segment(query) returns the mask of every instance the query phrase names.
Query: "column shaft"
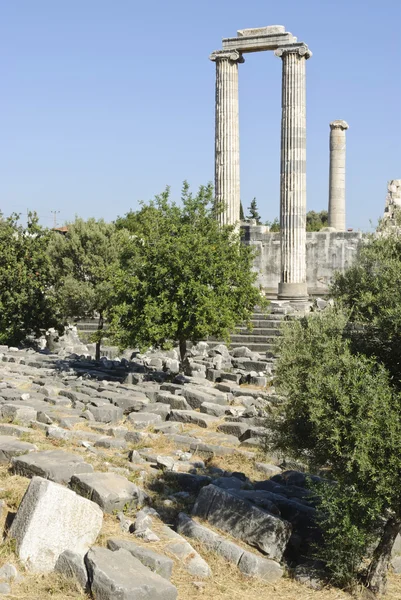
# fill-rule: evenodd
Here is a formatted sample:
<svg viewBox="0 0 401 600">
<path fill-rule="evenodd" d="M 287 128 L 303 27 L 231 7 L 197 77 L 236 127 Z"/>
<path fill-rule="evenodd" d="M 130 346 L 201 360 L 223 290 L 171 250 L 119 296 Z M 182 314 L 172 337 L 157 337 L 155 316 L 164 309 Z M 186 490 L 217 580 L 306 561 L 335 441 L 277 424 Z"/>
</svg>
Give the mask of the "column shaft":
<svg viewBox="0 0 401 600">
<path fill-rule="evenodd" d="M 307 299 L 306 269 L 306 84 L 305 61 L 311 54 L 305 44 L 295 48 L 279 48 L 275 54 L 282 57 L 282 107 L 281 140 L 280 193 L 281 266 L 281 274 L 279 286 L 279 298 L 286 299 Z"/>
<path fill-rule="evenodd" d="M 236 52 L 216 52 L 211 55 L 210 59 L 216 62 L 216 86 L 215 109 L 215 196 L 216 200 L 223 208 L 218 217 L 221 226 L 226 224 L 233 225 L 239 222 L 240 215 L 240 159 L 239 136 L 239 111 L 238 88 L 238 63 L 243 61 L 241 54 Z"/>
<path fill-rule="evenodd" d="M 346 145 L 346 131 L 349 125 L 344 121 L 338 120 L 330 123 L 330 162 L 329 185 L 329 205 L 328 216 L 329 226 L 341 231 L 346 231 L 345 192 Z"/>
</svg>

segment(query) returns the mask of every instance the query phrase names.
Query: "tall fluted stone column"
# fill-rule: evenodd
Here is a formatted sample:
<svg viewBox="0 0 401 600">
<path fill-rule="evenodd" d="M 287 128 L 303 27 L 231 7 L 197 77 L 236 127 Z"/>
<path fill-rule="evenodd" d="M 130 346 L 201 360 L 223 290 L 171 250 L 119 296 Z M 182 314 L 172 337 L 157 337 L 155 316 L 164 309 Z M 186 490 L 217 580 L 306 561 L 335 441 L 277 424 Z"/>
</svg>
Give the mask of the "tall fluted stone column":
<svg viewBox="0 0 401 600">
<path fill-rule="evenodd" d="M 312 55 L 305 43 L 276 49 L 275 54 L 282 58 L 282 106 L 281 139 L 280 196 L 281 263 L 281 274 L 278 292 L 279 299 L 299 300 L 308 298 L 306 278 L 306 84 L 305 61 Z"/>
<path fill-rule="evenodd" d="M 329 186 L 329 199 L 328 222 L 329 226 L 334 228 L 339 231 L 346 231 L 345 208 L 345 185 L 346 151 L 346 131 L 349 127 L 345 121 L 341 120 L 337 120 L 330 123 L 330 163 Z"/>
<path fill-rule="evenodd" d="M 210 60 L 216 62 L 215 128 L 215 197 L 217 202 L 224 206 L 218 218 L 221 225 L 238 223 L 240 216 L 240 160 L 239 137 L 239 112 L 238 89 L 238 63 L 244 62 L 242 55 L 236 51 L 216 51 L 210 55 Z"/>
</svg>

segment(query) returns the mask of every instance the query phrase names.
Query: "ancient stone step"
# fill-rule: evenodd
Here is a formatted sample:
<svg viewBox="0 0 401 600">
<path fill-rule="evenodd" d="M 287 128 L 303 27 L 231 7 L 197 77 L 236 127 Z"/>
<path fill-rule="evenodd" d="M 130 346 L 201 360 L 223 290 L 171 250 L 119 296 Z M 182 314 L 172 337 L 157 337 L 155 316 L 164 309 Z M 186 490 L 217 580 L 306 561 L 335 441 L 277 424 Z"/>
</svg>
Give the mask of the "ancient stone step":
<svg viewBox="0 0 401 600">
<path fill-rule="evenodd" d="M 265 344 L 276 344 L 278 335 L 264 335 L 259 332 L 255 332 L 249 333 L 250 332 L 245 332 L 241 334 L 233 334 L 231 337 L 231 344 L 242 343 L 242 345 L 246 346 L 250 343 Z"/>
<path fill-rule="evenodd" d="M 141 563 L 152 571 L 164 578 L 170 581 L 173 567 L 173 561 L 169 558 L 150 549 L 144 547 L 132 541 L 126 540 L 124 539 L 112 538 L 107 541 L 107 546 L 110 550 L 115 551 L 121 549 L 128 551 L 133 556 L 138 559 Z"/>
<path fill-rule="evenodd" d="M 280 562 L 291 534 L 291 524 L 264 510 L 258 508 L 245 500 L 239 498 L 230 493 L 211 484 L 201 489 L 192 511 L 193 515 L 208 521 L 212 525 L 249 544 L 258 548 L 269 558 Z"/>
<path fill-rule="evenodd" d="M 203 428 L 207 428 L 209 426 L 214 424 L 219 423 L 220 419 L 204 413 L 199 413 L 195 411 L 185 410 L 171 410 L 170 417 L 169 421 L 174 421 L 193 424 Z"/>
<path fill-rule="evenodd" d="M 145 566 L 127 550 L 121 548 L 115 551 L 100 547 L 92 547 L 86 556 L 85 560 L 88 571 L 92 597 L 104 600 L 135 600 L 177 600 L 177 589 L 164 578 L 153 572 Z"/>
<path fill-rule="evenodd" d="M 97 504 L 107 513 L 112 513 L 116 510 L 124 509 L 125 506 L 136 506 L 144 504 L 148 497 L 144 491 L 124 477 L 115 473 L 104 473 L 97 472 L 93 473 L 75 475 L 71 478 L 70 487 L 80 495 L 91 500 Z"/>
<path fill-rule="evenodd" d="M 283 576 L 283 570 L 277 562 L 257 555 L 246 550 L 213 531 L 189 518 L 186 514 L 180 513 L 178 517 L 177 531 L 185 536 L 193 538 L 201 542 L 208 550 L 212 550 L 237 566 L 242 573 L 249 576 L 254 576 L 266 581 L 272 582 L 277 580 Z"/>
<path fill-rule="evenodd" d="M 170 541 L 164 546 L 165 550 L 181 562 L 183 567 L 192 575 L 202 578 L 209 578 L 212 574 L 211 569 L 207 563 L 193 547 L 184 538 L 169 527 L 164 525 L 162 529 L 162 533 L 163 537 Z"/>
<path fill-rule="evenodd" d="M 238 335 L 245 336 L 250 335 L 265 336 L 269 336 L 276 337 L 280 335 L 280 331 L 278 327 L 277 328 L 257 326 L 250 330 L 245 327 L 241 327 L 236 330 Z M 233 337 L 231 335 L 231 340 Z"/>
<path fill-rule="evenodd" d="M 89 473 L 93 473 L 93 466 L 85 462 L 83 458 L 79 455 L 59 450 L 46 450 L 39 452 L 35 452 L 22 456 L 12 458 L 12 469 L 14 473 L 30 478 L 35 476 L 39 476 L 57 483 L 67 484 L 74 474 Z"/>
<path fill-rule="evenodd" d="M 0 463 L 7 463 L 11 461 L 12 457 L 23 455 L 37 450 L 37 447 L 33 444 L 27 442 L 21 441 L 16 437 L 4 435 L 0 435 Z"/>
</svg>

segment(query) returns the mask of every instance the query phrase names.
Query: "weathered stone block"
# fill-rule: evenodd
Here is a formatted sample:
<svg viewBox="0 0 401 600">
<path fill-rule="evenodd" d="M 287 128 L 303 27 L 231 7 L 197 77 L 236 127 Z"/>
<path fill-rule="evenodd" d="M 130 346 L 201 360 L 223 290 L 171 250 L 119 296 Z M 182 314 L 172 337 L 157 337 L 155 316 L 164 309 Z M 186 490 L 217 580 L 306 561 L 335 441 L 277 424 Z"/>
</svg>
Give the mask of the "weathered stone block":
<svg viewBox="0 0 401 600">
<path fill-rule="evenodd" d="M 261 557 L 247 551 L 213 531 L 189 518 L 186 514 L 180 512 L 178 519 L 177 530 L 188 537 L 193 538 L 199 541 L 209 549 L 214 551 L 230 562 L 234 563 L 246 575 L 258 577 L 266 581 L 274 581 L 280 578 L 283 574 L 283 570 L 278 563 L 272 560 Z"/>
<path fill-rule="evenodd" d="M 165 579 L 170 580 L 172 573 L 173 565 L 173 561 L 169 558 L 133 542 L 128 540 L 112 538 L 107 541 L 107 546 L 110 550 L 115 551 L 121 549 L 127 550 L 145 566 Z"/>
<path fill-rule="evenodd" d="M 133 424 L 136 428 L 140 429 L 144 429 L 149 426 L 162 422 L 162 418 L 159 414 L 155 414 L 143 412 L 139 413 L 132 413 L 128 415 L 128 421 Z"/>
<path fill-rule="evenodd" d="M 11 527 L 9 535 L 16 540 L 17 554 L 30 571 L 47 572 L 52 571 L 60 555 L 67 549 L 83 555 L 94 542 L 102 526 L 103 513 L 97 505 L 90 501 L 79 496 L 65 487 L 35 476 L 30 483 L 20 505 Z"/>
<path fill-rule="evenodd" d="M 86 556 L 85 560 L 89 576 L 91 591 L 94 598 L 102 600 L 177 600 L 177 591 L 175 587 L 163 578 L 146 567 L 136 558 L 126 550 L 122 549 L 114 551 L 99 547 L 92 547 Z"/>
<path fill-rule="evenodd" d="M 171 407 L 167 404 L 159 402 L 155 403 L 150 403 L 142 410 L 139 412 L 141 413 L 145 412 L 149 414 L 154 414 L 160 416 L 162 421 L 166 421 L 170 413 Z"/>
<path fill-rule="evenodd" d="M 55 571 L 62 574 L 68 578 L 76 580 L 82 589 L 86 591 L 88 584 L 88 576 L 84 560 L 84 556 L 75 552 L 70 550 L 66 550 L 59 556 L 55 565 Z"/>
<path fill-rule="evenodd" d="M 111 404 L 110 405 L 97 407 L 91 405 L 89 408 L 90 413 L 93 415 L 95 421 L 106 423 L 116 423 L 122 420 L 123 416 L 123 410 L 120 408 Z"/>
<path fill-rule="evenodd" d="M 258 548 L 270 558 L 280 561 L 291 534 L 291 524 L 253 505 L 249 502 L 233 495 L 213 485 L 209 485 L 201 489 L 193 509 L 192 514 L 206 520 L 214 526 L 249 544 Z"/>
<path fill-rule="evenodd" d="M 194 386 L 184 386 L 182 391 L 182 395 L 187 401 L 190 406 L 194 409 L 200 408 L 201 405 L 205 402 L 212 402 L 216 404 L 224 405 L 228 405 L 226 394 L 213 388 L 207 389 L 198 389 Z"/>
<path fill-rule="evenodd" d="M 148 497 L 144 491 L 124 477 L 115 473 L 103 473 L 97 472 L 73 476 L 71 479 L 70 487 L 80 495 L 95 502 L 107 513 L 112 513 L 116 510 L 122 510 L 126 505 L 133 506 L 144 504 Z"/>
<path fill-rule="evenodd" d="M 223 433 L 234 436 L 239 439 L 249 430 L 249 425 L 245 423 L 237 422 L 225 422 L 217 427 L 217 430 Z"/>
<path fill-rule="evenodd" d="M 113 404 L 118 407 L 122 409 L 125 415 L 129 414 L 132 412 L 142 410 L 149 402 L 148 398 L 144 395 L 142 395 L 137 397 L 133 396 L 122 396 L 118 398 L 113 399 Z"/>
<path fill-rule="evenodd" d="M 0 463 L 6 463 L 10 462 L 12 457 L 23 455 L 37 450 L 37 447 L 33 444 L 27 442 L 21 441 L 12 436 L 0 435 Z"/>
<path fill-rule="evenodd" d="M 198 427 L 206 428 L 210 425 L 217 423 L 219 419 L 210 415 L 198 413 L 199 412 L 194 411 L 172 410 L 170 414 L 170 421 L 174 421 L 194 424 L 200 426 Z"/>
<path fill-rule="evenodd" d="M 211 402 L 204 402 L 200 407 L 200 412 L 206 414 L 219 418 L 224 416 L 226 411 L 227 407 Z"/>
<path fill-rule="evenodd" d="M 94 472 L 91 464 L 86 463 L 82 457 L 78 455 L 60 450 L 48 450 L 46 451 L 36 452 L 23 456 L 12 458 L 12 468 L 14 473 L 28 477 L 39 476 L 52 481 L 65 484 L 69 482 L 73 474 L 86 473 Z"/>
<path fill-rule="evenodd" d="M 180 535 L 167 526 L 163 526 L 163 533 L 170 541 L 165 547 L 166 550 L 182 563 L 183 567 L 192 575 L 203 578 L 211 577 L 212 573 L 210 567 L 194 548 Z"/>
<path fill-rule="evenodd" d="M 6 420 L 11 422 L 16 421 L 25 425 L 31 422 L 36 420 L 37 411 L 32 407 L 19 404 L 3 404 L 0 409 L 2 418 Z"/>
<path fill-rule="evenodd" d="M 0 423 L 0 435 L 6 435 L 18 437 L 21 437 L 32 432 L 30 428 L 10 423 Z"/>
<path fill-rule="evenodd" d="M 173 394 L 167 391 L 161 391 L 156 394 L 157 401 L 169 405 L 171 409 L 186 410 L 190 410 L 190 406 L 183 396 Z"/>
</svg>

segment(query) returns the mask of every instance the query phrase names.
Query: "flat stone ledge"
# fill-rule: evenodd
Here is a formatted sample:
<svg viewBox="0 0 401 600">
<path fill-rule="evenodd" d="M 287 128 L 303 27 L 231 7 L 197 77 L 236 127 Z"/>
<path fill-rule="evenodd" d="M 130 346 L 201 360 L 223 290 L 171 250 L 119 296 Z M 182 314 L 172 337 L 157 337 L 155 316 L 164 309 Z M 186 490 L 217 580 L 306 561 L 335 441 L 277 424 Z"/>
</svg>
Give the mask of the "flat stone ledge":
<svg viewBox="0 0 401 600">
<path fill-rule="evenodd" d="M 117 538 L 112 538 L 107 541 L 107 546 L 110 550 L 115 551 L 121 549 L 126 550 L 136 558 L 141 561 L 142 564 L 165 579 L 170 580 L 171 578 L 173 566 L 173 561 L 169 558 L 150 549 L 144 547 L 131 541 Z"/>
<path fill-rule="evenodd" d="M 81 456 L 59 450 L 45 450 L 47 451 L 36 452 L 23 456 L 12 458 L 12 471 L 16 474 L 31 478 L 35 476 L 39 476 L 57 483 L 67 484 L 74 474 L 89 473 L 93 473 L 93 466 L 85 462 Z"/>
<path fill-rule="evenodd" d="M 115 473 L 104 473 L 97 472 L 91 473 L 75 475 L 71 478 L 70 487 L 80 495 L 91 500 L 97 504 L 107 513 L 112 513 L 116 510 L 124 509 L 125 505 L 135 506 L 144 504 L 148 499 L 147 494 L 140 488 L 126 478 Z"/>
<path fill-rule="evenodd" d="M 127 550 L 121 549 L 114 551 L 99 547 L 92 547 L 85 558 L 93 597 L 103 600 L 177 600 L 177 589 L 167 581 L 146 567 Z"/>
<path fill-rule="evenodd" d="M 210 425 L 220 422 L 220 419 L 204 413 L 199 413 L 195 411 L 171 410 L 170 417 L 170 421 L 182 422 L 185 423 L 190 423 L 200 426 L 198 427 L 206 428 Z"/>
<path fill-rule="evenodd" d="M 27 442 L 21 441 L 12 436 L 0 435 L 0 463 L 7 463 L 11 461 L 12 457 L 23 455 L 37 450 L 37 447 L 33 444 Z"/>
</svg>

